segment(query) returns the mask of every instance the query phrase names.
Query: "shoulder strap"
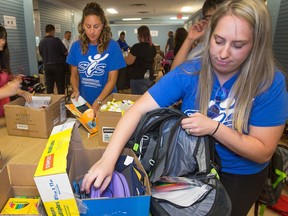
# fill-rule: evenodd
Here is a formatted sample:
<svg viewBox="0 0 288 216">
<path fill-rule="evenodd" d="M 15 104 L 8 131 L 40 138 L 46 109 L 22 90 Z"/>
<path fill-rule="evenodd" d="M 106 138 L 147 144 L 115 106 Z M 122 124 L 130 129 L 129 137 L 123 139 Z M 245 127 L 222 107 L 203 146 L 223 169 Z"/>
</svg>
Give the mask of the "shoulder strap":
<svg viewBox="0 0 288 216">
<path fill-rule="evenodd" d="M 182 116 L 186 114 L 184 114 L 178 110 L 169 108 L 160 108 L 148 112 L 142 117 L 139 123 L 134 132 L 128 141 L 125 147 L 130 148 L 131 148 L 136 152 L 140 151 L 139 150 L 140 145 L 140 141 L 145 133 L 159 127 L 163 121 L 167 119 L 167 118 L 171 118 L 175 116 Z"/>
</svg>

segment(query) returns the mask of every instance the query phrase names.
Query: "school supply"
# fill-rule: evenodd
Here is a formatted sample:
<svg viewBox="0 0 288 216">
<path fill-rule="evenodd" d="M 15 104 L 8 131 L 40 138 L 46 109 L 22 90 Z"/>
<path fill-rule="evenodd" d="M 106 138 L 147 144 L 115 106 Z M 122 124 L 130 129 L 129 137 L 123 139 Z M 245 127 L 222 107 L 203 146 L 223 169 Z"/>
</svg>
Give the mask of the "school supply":
<svg viewBox="0 0 288 216">
<path fill-rule="evenodd" d="M 130 193 L 128 183 L 124 175 L 116 171 L 114 171 L 112 177 L 112 179 L 107 188 L 101 193 L 100 192 L 100 188 L 96 189 L 93 184 L 91 187 L 90 198 L 94 198 L 105 197 L 110 198 L 125 197 L 129 197 L 130 195 Z"/>
<path fill-rule="evenodd" d="M 3 209 L 0 214 L 3 215 L 38 215 L 39 213 L 37 208 L 39 204 L 40 200 L 39 198 L 35 199 L 31 198 L 9 198 L 9 199 Z"/>
<path fill-rule="evenodd" d="M 101 193 L 99 188 L 95 188 L 93 184 L 91 187 L 90 194 L 86 194 L 85 192 L 80 191 L 81 184 L 83 179 L 82 179 L 77 183 L 75 179 L 73 182 L 75 197 L 80 199 L 97 198 L 114 198 L 125 197 L 145 195 L 146 191 L 144 184 L 144 178 L 145 174 L 137 168 L 133 158 L 127 155 L 120 155 L 115 166 L 115 169 L 112 175 L 112 179 L 106 189 Z"/>
<path fill-rule="evenodd" d="M 90 134 L 90 135 L 94 134 L 93 135 L 98 131 L 97 118 L 96 119 L 94 115 L 95 115 L 93 110 L 90 104 L 81 96 L 79 96 L 77 100 L 73 98 L 71 100 L 72 103 L 67 104 L 65 105 L 67 108 L 76 118 L 84 127 Z"/>
<path fill-rule="evenodd" d="M 113 97 L 112 101 L 107 101 L 107 103 L 102 105 L 100 108 L 101 111 L 109 111 L 118 112 L 122 113 L 123 116 L 124 114 L 127 110 L 129 108 L 134 104 L 134 102 L 130 100 L 120 100 L 116 101 Z"/>
<path fill-rule="evenodd" d="M 46 108 L 51 102 L 51 97 L 49 96 L 32 96 L 32 100 L 33 101 L 29 102 L 26 101 L 24 106 L 26 107 L 35 108 Z"/>
<path fill-rule="evenodd" d="M 21 89 L 27 91 L 31 93 L 44 93 L 45 89 L 45 88 L 44 84 L 40 83 L 40 79 L 39 75 L 35 74 L 33 75 L 22 75 L 22 78 Z"/>
<path fill-rule="evenodd" d="M 125 146 L 132 148 L 135 152 L 149 176 L 152 187 L 152 194 L 150 210 L 153 216 L 161 215 L 230 215 L 231 211 L 231 202 L 223 186 L 217 177 L 217 172 L 220 168 L 220 163 L 215 151 L 213 138 L 209 136 L 199 137 L 188 135 L 182 128 L 180 124 L 181 120 L 187 116 L 180 111 L 169 108 L 161 108 L 148 112 L 143 116 L 133 134 Z M 158 193 L 159 188 L 159 184 L 163 183 L 163 179 L 171 179 L 171 177 L 181 177 L 182 187 L 184 182 L 189 182 L 189 187 L 183 188 L 177 188 L 179 185 L 172 190 L 161 193 Z M 180 190 L 186 190 L 185 193 Z M 180 194 L 178 198 L 174 198 Z"/>
<path fill-rule="evenodd" d="M 268 167 L 268 176 L 262 191 L 255 205 L 254 216 L 258 215 L 259 204 L 260 206 L 260 215 L 263 216 L 266 206 L 272 206 L 276 204 L 278 200 L 281 195 L 284 184 L 285 182 L 287 185 L 288 173 L 288 147 L 284 145 L 279 144 L 276 149 L 270 161 Z"/>
</svg>

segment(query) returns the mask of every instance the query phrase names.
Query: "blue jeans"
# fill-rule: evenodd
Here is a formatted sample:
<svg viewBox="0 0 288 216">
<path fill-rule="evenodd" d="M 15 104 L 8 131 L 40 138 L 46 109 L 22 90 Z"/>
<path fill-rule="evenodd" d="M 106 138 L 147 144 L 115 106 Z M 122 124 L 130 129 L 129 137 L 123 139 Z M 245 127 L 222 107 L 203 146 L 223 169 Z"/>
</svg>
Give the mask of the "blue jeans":
<svg viewBox="0 0 288 216">
<path fill-rule="evenodd" d="M 148 89 L 150 82 L 150 80 L 148 79 L 130 79 L 130 84 L 131 92 L 132 94 L 143 95 Z"/>
</svg>

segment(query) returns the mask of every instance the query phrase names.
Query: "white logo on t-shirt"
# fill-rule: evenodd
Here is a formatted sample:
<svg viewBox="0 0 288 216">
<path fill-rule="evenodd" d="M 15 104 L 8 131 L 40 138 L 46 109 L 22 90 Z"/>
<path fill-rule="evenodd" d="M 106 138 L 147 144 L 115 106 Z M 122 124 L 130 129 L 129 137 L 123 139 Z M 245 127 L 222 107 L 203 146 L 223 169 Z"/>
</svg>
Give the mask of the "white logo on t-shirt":
<svg viewBox="0 0 288 216">
<path fill-rule="evenodd" d="M 78 66 L 79 72 L 80 73 L 85 73 L 87 77 L 97 76 L 101 76 L 103 75 L 105 71 L 104 68 L 108 65 L 105 63 L 101 63 L 101 61 L 102 61 L 108 57 L 110 55 L 107 53 L 102 57 L 101 58 L 101 54 L 96 54 L 94 57 L 90 56 L 88 58 L 89 62 L 85 62 L 85 61 L 80 62 Z"/>
</svg>

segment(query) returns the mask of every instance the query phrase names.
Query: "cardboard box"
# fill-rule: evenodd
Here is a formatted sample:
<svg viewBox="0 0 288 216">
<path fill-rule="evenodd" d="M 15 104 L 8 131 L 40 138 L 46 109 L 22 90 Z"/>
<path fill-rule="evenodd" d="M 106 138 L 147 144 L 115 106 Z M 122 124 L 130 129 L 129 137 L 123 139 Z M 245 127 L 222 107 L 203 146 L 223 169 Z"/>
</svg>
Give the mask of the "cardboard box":
<svg viewBox="0 0 288 216">
<path fill-rule="evenodd" d="M 70 184 L 67 172 L 69 168 L 69 158 L 72 157 L 72 151 L 78 147 L 83 148 L 79 132 L 77 128 L 74 129 L 75 121 L 71 121 L 61 125 L 55 126 L 52 131 L 45 148 L 42 154 L 34 175 L 34 180 L 48 215 L 79 215 L 77 204 Z"/>
<path fill-rule="evenodd" d="M 148 216 L 150 207 L 150 196 L 151 194 L 148 176 L 145 176 L 146 195 L 142 196 L 137 196 L 118 198 L 111 198 L 107 199 L 103 198 L 95 199 L 83 199 L 82 202 L 84 207 L 80 209 L 84 209 L 88 211 L 83 211 L 81 215 L 85 216 L 106 215 L 127 215 Z M 85 149 L 83 150 L 75 150 L 72 158 L 72 162 L 69 173 L 70 181 L 74 180 L 79 181 L 86 174 L 88 169 L 101 157 L 105 150 L 106 149 Z M 135 155 L 130 149 L 124 149 L 123 154 L 132 156 L 137 166 L 141 171 L 145 173 L 144 169 Z"/>
<path fill-rule="evenodd" d="M 84 175 L 93 163 L 97 161 L 103 153 L 104 149 L 84 149 L 81 140 L 78 128 L 74 126 L 76 122 L 70 122 L 54 127 L 45 149 L 41 157 L 34 176 L 35 182 L 48 215 L 81 215 L 75 199 L 71 185 L 72 181 L 77 177 Z M 126 211 L 137 210 L 139 214 L 127 214 L 130 215 L 134 215 L 145 216 L 149 214 L 150 200 L 150 190 L 148 177 L 146 175 L 147 196 L 132 197 L 128 198 L 106 199 L 99 199 L 83 200 L 83 203 L 87 206 L 86 213 L 82 212 L 84 216 L 91 215 L 105 215 L 98 213 L 101 211 L 108 211 L 113 210 L 118 212 L 123 210 L 123 205 Z M 137 161 L 137 158 L 131 150 L 129 152 Z M 139 161 L 137 162 L 142 171 L 144 170 Z M 97 210 L 95 210 L 95 206 L 97 206 Z M 69 169 L 69 176 L 67 172 Z"/>
<path fill-rule="evenodd" d="M 35 171 L 37 166 L 36 165 L 20 164 L 9 164 L 5 166 L 4 166 L 2 170 L 0 172 L 0 213 L 4 207 L 9 199 L 18 196 L 35 197 L 39 197 L 39 194 L 33 179 L 33 175 Z M 40 205 L 40 207 L 38 210 L 39 211 L 39 215 L 44 215 L 42 214 L 44 210 Z M 0 214 L 0 215 L 4 215 L 5 214 Z M 8 214 L 11 215 L 15 215 L 13 214 Z M 30 214 L 26 214 L 24 215 L 28 215 Z"/>
<path fill-rule="evenodd" d="M 104 111 L 100 111 L 98 115 L 98 136 L 99 144 L 108 144 L 118 122 L 122 116 L 122 112 Z M 116 100 L 114 101 L 129 100 L 130 100 L 134 102 L 142 95 L 122 94 L 116 93 L 112 93 L 111 95 L 106 98 L 103 102 L 105 105 L 108 101 L 112 101 L 114 99 Z"/>
<path fill-rule="evenodd" d="M 44 96 L 51 96 L 51 101 L 50 105 L 45 108 L 35 108 L 25 107 L 25 99 L 22 97 L 15 99 L 17 100 L 12 101 L 4 106 L 5 114 L 7 129 L 9 135 L 13 135 L 31 137 L 44 138 L 48 138 L 54 126 L 62 123 L 66 120 L 65 95 L 56 95 L 48 94 L 50 95 L 41 94 Z"/>
<path fill-rule="evenodd" d="M 1 151 L 0 152 L 0 171 L 3 167 L 3 161 Z"/>
</svg>

